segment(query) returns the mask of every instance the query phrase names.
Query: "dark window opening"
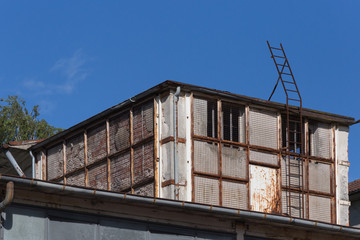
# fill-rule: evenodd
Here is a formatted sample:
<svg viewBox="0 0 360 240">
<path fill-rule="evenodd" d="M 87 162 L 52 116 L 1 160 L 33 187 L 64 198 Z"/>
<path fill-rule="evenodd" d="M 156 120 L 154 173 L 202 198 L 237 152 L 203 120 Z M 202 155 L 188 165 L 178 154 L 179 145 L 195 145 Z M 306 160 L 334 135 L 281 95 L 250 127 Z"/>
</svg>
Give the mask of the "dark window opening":
<svg viewBox="0 0 360 240">
<path fill-rule="evenodd" d="M 237 142 L 241 142 L 240 137 L 242 133 L 241 132 L 240 128 L 241 120 L 240 122 L 242 115 L 243 117 L 244 108 L 243 106 L 239 106 L 233 105 L 227 103 L 223 103 L 222 106 L 222 129 L 223 139 L 226 140 Z"/>
<path fill-rule="evenodd" d="M 291 115 L 289 121 L 287 121 L 287 117 L 286 115 L 282 115 L 282 146 L 284 150 L 285 148 L 288 152 L 297 153 L 302 153 L 303 146 L 302 141 L 302 136 L 301 136 L 304 132 L 304 128 L 301 128 L 300 119 L 300 118 Z"/>
<path fill-rule="evenodd" d="M 208 101 L 207 104 L 207 135 L 208 137 L 217 138 L 217 123 L 218 125 L 217 116 L 217 102 L 215 101 Z"/>
</svg>

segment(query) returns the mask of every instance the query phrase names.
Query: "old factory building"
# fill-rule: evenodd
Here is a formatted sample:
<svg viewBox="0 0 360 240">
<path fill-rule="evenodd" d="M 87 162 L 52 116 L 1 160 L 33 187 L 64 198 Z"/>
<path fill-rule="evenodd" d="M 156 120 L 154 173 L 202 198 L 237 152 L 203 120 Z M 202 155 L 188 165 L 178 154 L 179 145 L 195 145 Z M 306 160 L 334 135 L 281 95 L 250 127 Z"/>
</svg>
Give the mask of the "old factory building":
<svg viewBox="0 0 360 240">
<path fill-rule="evenodd" d="M 43 141 L 9 144 L 5 150 L 11 153 L 27 177 L 18 177 L 11 167 L 3 168 L 0 183 L 8 198 L 1 205 L 3 220 L 1 232 L 3 239 L 243 239 L 247 240 L 270 239 L 359 239 L 360 230 L 349 226 L 348 167 L 348 142 L 349 126 L 355 122 L 353 118 L 303 108 L 300 117 L 296 114 L 296 108 L 287 105 L 172 81 L 166 81 Z M 8 182 L 14 183 L 15 189 L 13 193 Z M 4 154 L 0 161 L 7 162 Z M 7 182 L 8 191 L 4 190 Z"/>
</svg>

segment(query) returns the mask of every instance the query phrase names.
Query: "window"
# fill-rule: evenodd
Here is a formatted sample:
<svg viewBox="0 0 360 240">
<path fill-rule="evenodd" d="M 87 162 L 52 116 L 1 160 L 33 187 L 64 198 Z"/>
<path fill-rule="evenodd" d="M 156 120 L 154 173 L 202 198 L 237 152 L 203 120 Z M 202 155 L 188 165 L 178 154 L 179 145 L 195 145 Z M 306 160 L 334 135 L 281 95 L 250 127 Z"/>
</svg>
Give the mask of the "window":
<svg viewBox="0 0 360 240">
<path fill-rule="evenodd" d="M 308 142 L 309 150 L 309 154 L 312 156 L 320 157 L 325 158 L 330 158 L 331 156 L 331 140 L 332 136 L 331 132 L 331 128 L 330 124 L 319 122 L 310 122 L 309 125 L 309 144 Z"/>
<path fill-rule="evenodd" d="M 301 132 L 304 132 L 303 127 L 301 130 L 300 120 L 299 118 L 294 116 L 290 116 L 289 125 L 289 134 L 288 136 L 287 129 L 288 127 L 287 122 L 287 118 L 284 114 L 280 117 L 282 117 L 282 146 L 284 150 L 285 148 L 288 152 L 299 153 L 299 155 L 302 151 L 301 152 L 302 145 Z"/>
<path fill-rule="evenodd" d="M 194 134 L 196 135 L 208 137 L 217 138 L 217 123 L 218 125 L 217 117 L 218 119 L 217 110 L 217 101 L 215 100 L 207 100 L 198 98 L 194 98 Z"/>
<path fill-rule="evenodd" d="M 245 110 L 244 106 L 231 104 L 229 103 L 223 103 L 222 106 L 222 135 L 224 140 L 227 140 L 237 142 L 245 142 L 245 118 L 244 116 Z"/>
</svg>

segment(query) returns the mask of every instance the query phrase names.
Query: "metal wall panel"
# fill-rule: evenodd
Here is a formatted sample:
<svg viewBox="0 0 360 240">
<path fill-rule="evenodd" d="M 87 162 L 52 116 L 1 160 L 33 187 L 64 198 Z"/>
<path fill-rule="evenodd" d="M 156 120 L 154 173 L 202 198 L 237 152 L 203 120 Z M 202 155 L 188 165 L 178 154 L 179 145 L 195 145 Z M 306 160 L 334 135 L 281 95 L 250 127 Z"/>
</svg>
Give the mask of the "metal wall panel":
<svg viewBox="0 0 360 240">
<path fill-rule="evenodd" d="M 110 154 L 112 154 L 122 150 L 129 147 L 130 145 L 130 129 L 129 116 L 129 112 L 127 111 L 109 120 L 109 127 L 110 149 Z"/>
<path fill-rule="evenodd" d="M 143 144 L 135 148 L 134 149 L 134 165 L 133 163 L 134 169 L 134 183 L 138 183 L 148 179 L 154 177 L 154 144 L 153 142 L 149 142 L 145 144 Z"/>
<path fill-rule="evenodd" d="M 297 158 L 286 156 L 282 156 L 281 161 L 281 174 L 282 186 L 288 186 L 295 187 L 300 188 L 306 180 L 305 167 L 305 162 L 302 163 L 302 167 L 301 168 L 301 163 L 298 161 L 304 161 Z M 290 173 L 289 170 L 289 166 L 290 168 Z"/>
<path fill-rule="evenodd" d="M 87 161 L 89 165 L 97 160 L 98 160 L 106 157 L 107 153 L 106 146 L 107 148 L 106 129 L 106 125 L 107 124 L 103 123 L 102 124 L 95 127 L 87 131 L 87 146 L 88 150 Z"/>
<path fill-rule="evenodd" d="M 197 176 L 194 177 L 195 195 L 195 202 L 212 205 L 219 205 L 219 181 L 215 179 L 206 178 Z"/>
<path fill-rule="evenodd" d="M 278 155 L 276 155 L 268 153 L 256 151 L 250 150 L 250 161 L 255 161 L 257 162 L 269 164 L 276 165 L 278 164 Z"/>
<path fill-rule="evenodd" d="M 314 161 L 309 161 L 309 189 L 315 191 L 330 193 L 331 187 L 330 177 L 331 175 L 331 165 Z"/>
<path fill-rule="evenodd" d="M 251 145 L 255 145 L 260 146 L 277 149 L 278 147 L 278 127 L 277 112 L 270 112 L 263 110 L 251 108 L 250 110 L 249 123 L 250 137 L 249 135 Z"/>
<path fill-rule="evenodd" d="M 47 179 L 50 180 L 57 178 L 63 175 L 63 166 L 64 162 L 63 149 L 63 145 L 59 144 L 47 150 Z"/>
<path fill-rule="evenodd" d="M 194 98 L 193 105 L 194 113 L 193 111 L 194 119 L 194 134 L 197 135 L 211 137 L 217 138 L 217 102 L 213 100 L 207 100 L 198 98 Z"/>
<path fill-rule="evenodd" d="M 101 218 L 99 226 L 99 238 L 95 238 L 97 239 L 106 240 L 147 240 L 148 230 L 147 232 L 147 227 L 146 223 L 126 221 L 126 220 L 117 221 L 111 220 L 102 220 Z"/>
<path fill-rule="evenodd" d="M 107 163 L 105 160 L 104 162 L 96 165 L 88 169 L 88 186 L 92 188 L 102 189 L 103 190 L 107 190 Z"/>
<path fill-rule="evenodd" d="M 148 102 L 134 108 L 133 111 L 133 139 L 134 143 L 137 143 L 144 139 L 153 135 L 154 133 L 153 129 L 154 123 L 154 104 L 152 100 Z"/>
<path fill-rule="evenodd" d="M 130 161 L 130 152 L 126 152 L 122 154 L 114 157 L 110 159 L 110 165 L 111 173 L 110 171 L 111 183 L 111 190 L 114 191 L 120 191 L 127 188 L 130 188 L 131 184 L 131 180 Z"/>
<path fill-rule="evenodd" d="M 215 174 L 218 174 L 218 145 L 215 143 L 211 143 L 198 141 L 194 141 L 194 170 L 196 171 Z"/>
<path fill-rule="evenodd" d="M 155 187 L 154 182 L 152 182 L 150 183 L 145 185 L 134 189 L 134 194 L 143 196 L 154 197 L 154 189 Z"/>
<path fill-rule="evenodd" d="M 309 219 L 317 221 L 321 221 L 329 223 L 331 222 L 331 199 L 329 198 L 317 196 L 310 195 L 309 198 Z"/>
<path fill-rule="evenodd" d="M 237 178 L 243 178 L 243 179 L 247 178 L 247 158 L 246 149 L 241 147 L 229 146 L 222 145 L 222 174 L 225 176 Z"/>
<path fill-rule="evenodd" d="M 251 210 L 270 213 L 279 212 L 280 205 L 279 188 L 278 183 L 277 170 L 272 168 L 262 167 L 260 166 L 250 165 L 250 198 Z"/>
<path fill-rule="evenodd" d="M 241 209 L 248 209 L 248 192 L 247 185 L 242 183 L 230 182 L 226 181 L 222 181 L 222 202 L 223 206 L 232 208 Z"/>
<path fill-rule="evenodd" d="M 66 181 L 67 185 L 81 186 L 85 186 L 85 175 L 84 171 L 79 172 L 74 174 L 72 174 L 66 178 Z"/>
<path fill-rule="evenodd" d="M 81 133 L 67 140 L 66 141 L 66 172 L 70 172 L 85 166 L 85 162 L 84 141 L 84 137 L 83 133 Z"/>
<path fill-rule="evenodd" d="M 48 226 L 48 238 L 52 240 L 65 240 L 69 239 L 83 240 L 96 239 L 96 224 L 92 223 L 78 221 L 69 219 L 57 218 L 50 218 Z"/>
<path fill-rule="evenodd" d="M 303 193 L 297 192 L 292 192 L 283 190 L 282 193 L 282 213 L 293 217 L 298 217 L 300 218 L 305 216 L 306 202 L 305 196 Z"/>
<path fill-rule="evenodd" d="M 310 154 L 313 156 L 321 157 L 326 158 L 330 158 L 331 156 L 331 146 L 332 138 L 331 129 L 331 125 L 329 124 L 318 122 L 313 123 L 309 124 L 310 138 Z"/>
</svg>

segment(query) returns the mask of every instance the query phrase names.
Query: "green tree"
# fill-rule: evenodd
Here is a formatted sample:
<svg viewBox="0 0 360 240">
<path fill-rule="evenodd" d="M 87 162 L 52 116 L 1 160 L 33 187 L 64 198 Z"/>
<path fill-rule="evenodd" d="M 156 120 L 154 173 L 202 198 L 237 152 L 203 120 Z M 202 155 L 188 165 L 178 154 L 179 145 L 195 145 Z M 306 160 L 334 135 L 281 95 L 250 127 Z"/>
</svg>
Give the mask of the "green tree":
<svg viewBox="0 0 360 240">
<path fill-rule="evenodd" d="M 39 119 L 39 106 L 37 105 L 32 108 L 31 112 L 29 112 L 25 105 L 25 100 L 17 96 L 8 96 L 7 100 L 2 98 L 0 100 L 0 139 L 1 143 L 6 143 L 10 141 L 21 141 L 35 139 L 41 139 L 49 137 L 63 130 L 63 129 L 54 127 L 50 125 L 43 119 Z"/>
</svg>

